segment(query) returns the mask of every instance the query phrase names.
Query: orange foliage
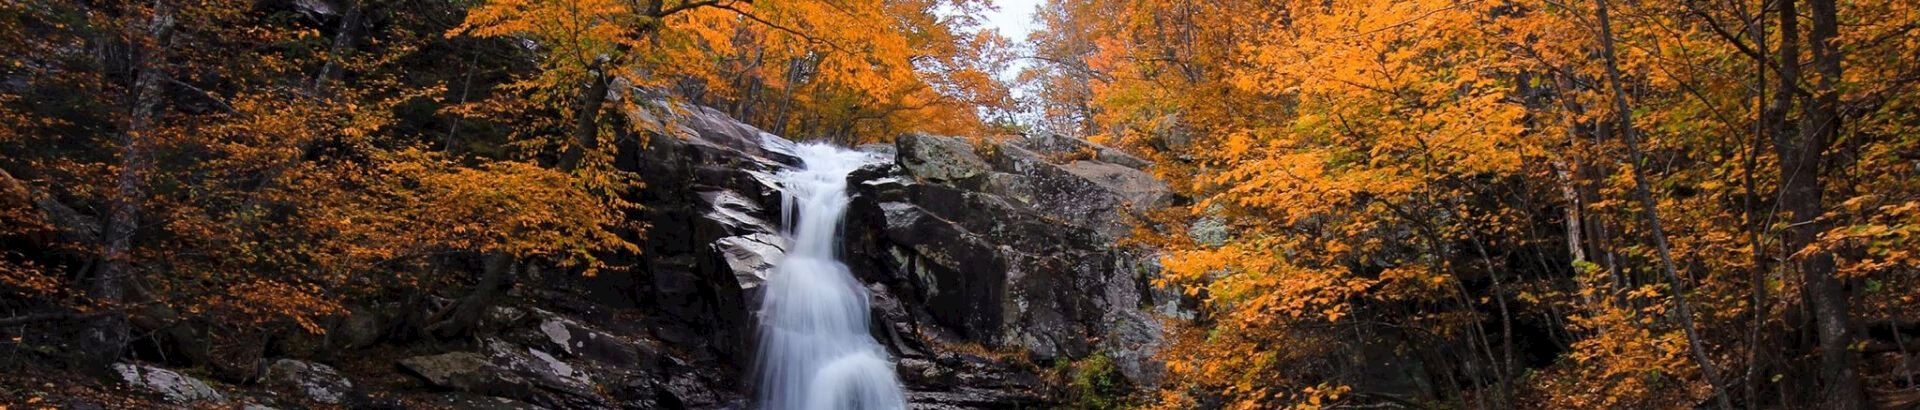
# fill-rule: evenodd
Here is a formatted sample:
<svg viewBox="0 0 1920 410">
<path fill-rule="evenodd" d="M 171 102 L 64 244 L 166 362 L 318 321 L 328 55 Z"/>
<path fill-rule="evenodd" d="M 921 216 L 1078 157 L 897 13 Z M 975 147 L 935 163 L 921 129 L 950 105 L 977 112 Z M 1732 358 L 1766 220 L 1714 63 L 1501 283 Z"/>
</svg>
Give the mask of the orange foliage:
<svg viewBox="0 0 1920 410">
<path fill-rule="evenodd" d="M 1260 408 L 1320 405 L 1331 385 L 1366 393 L 1360 373 L 1382 342 L 1397 360 L 1421 361 L 1436 398 L 1462 407 L 1677 408 L 1710 403 L 1715 392 L 1682 329 L 1698 325 L 1706 358 L 1734 388 L 1755 383 L 1759 395 L 1732 398 L 1774 403 L 1767 392 L 1799 389 L 1766 377 L 1796 371 L 1772 364 L 1816 355 L 1808 349 L 1783 353 L 1775 332 L 1812 332 L 1780 318 L 1801 308 L 1798 261 L 1827 253 L 1837 258 L 1837 275 L 1856 284 L 1847 294 L 1860 320 L 1913 320 L 1915 204 L 1915 79 L 1913 32 L 1920 10 L 1899 1 L 1847 1 L 1837 7 L 1844 72 L 1837 85 L 1848 122 L 1827 159 L 1849 164 L 1824 175 L 1826 233 L 1805 249 L 1782 249 L 1790 232 L 1775 141 L 1761 132 L 1777 75 L 1748 50 L 1771 54 L 1782 40 L 1771 12 L 1735 3 L 1608 2 L 1632 126 L 1648 162 L 1631 164 L 1603 61 L 1594 2 L 1385 0 L 1176 2 L 1151 0 L 1055 0 L 1043 11 L 1036 52 L 1050 60 L 1025 74 L 1038 111 L 1067 118 L 1038 125 L 1122 146 L 1156 161 L 1155 172 L 1195 201 L 1144 229 L 1167 253 L 1162 283 L 1204 301 L 1203 317 L 1179 331 L 1167 358 L 1171 381 L 1154 397 L 1163 408 L 1210 406 Z M 1658 213 L 1684 293 L 1668 286 L 1645 214 Z M 1557 356 L 1531 364 L 1513 352 L 1516 328 L 1549 329 L 1524 343 L 1553 346 Z M 1636 202 L 1633 166 L 1647 175 L 1655 210 Z M 1694 317 L 1679 317 L 1679 302 L 1693 305 Z M 1772 30 L 1755 41 L 1750 27 Z M 1780 112 L 1789 124 L 1804 114 Z"/>
<path fill-rule="evenodd" d="M 931 0 L 830 2 L 803 0 L 763 1 L 686 1 L 636 2 L 605 0 L 492 0 L 481 3 L 452 34 L 522 37 L 543 48 L 543 74 L 519 85 L 539 100 L 569 111 L 575 89 L 585 82 L 596 61 L 605 60 L 611 73 L 630 85 L 671 90 L 698 103 L 711 104 L 774 132 L 802 137 L 826 137 L 849 143 L 884 141 L 908 129 L 974 136 L 986 130 L 975 109 L 983 105 L 1004 105 L 1005 90 L 991 77 L 1003 60 L 997 54 L 1006 44 L 991 31 L 978 27 L 974 16 L 985 2 Z"/>
</svg>

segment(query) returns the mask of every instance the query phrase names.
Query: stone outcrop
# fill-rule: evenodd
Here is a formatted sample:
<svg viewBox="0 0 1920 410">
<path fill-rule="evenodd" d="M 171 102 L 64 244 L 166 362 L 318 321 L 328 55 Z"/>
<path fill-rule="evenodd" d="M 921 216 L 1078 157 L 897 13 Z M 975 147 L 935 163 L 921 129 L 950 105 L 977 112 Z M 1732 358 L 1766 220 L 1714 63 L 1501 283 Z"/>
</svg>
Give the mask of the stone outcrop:
<svg viewBox="0 0 1920 410">
<path fill-rule="evenodd" d="M 1113 358 L 1130 382 L 1157 383 L 1162 324 L 1152 312 L 1156 305 L 1177 306 L 1180 302 L 1149 286 L 1158 269 L 1153 251 L 1120 245 L 1135 227 L 1139 211 L 1176 201 L 1170 190 L 1142 169 L 1150 164 L 1114 149 L 1068 137 L 1048 135 L 986 143 L 951 137 L 907 134 L 893 143 L 860 148 L 894 157 L 890 163 L 863 169 L 849 177 L 855 198 L 844 226 L 846 260 L 873 296 L 874 336 L 892 351 L 915 405 L 931 408 L 984 408 L 1033 406 L 1049 400 L 1035 370 L 1059 360 L 1076 360 L 1097 353 Z M 649 184 L 642 198 L 651 227 L 641 270 L 594 279 L 593 289 L 610 299 L 640 301 L 657 314 L 650 325 L 663 343 L 684 351 L 704 352 L 686 360 L 737 365 L 725 374 L 742 387 L 751 358 L 754 310 L 758 307 L 759 287 L 788 246 L 780 233 L 780 197 L 776 174 L 794 164 L 793 142 L 735 123 L 710 109 L 680 107 L 635 115 L 636 123 L 679 124 L 674 135 L 654 135 L 647 146 L 620 157 L 620 165 L 640 172 Z M 730 397 L 750 389 L 716 393 Z"/>
<path fill-rule="evenodd" d="M 900 138 L 896 165 L 871 167 L 853 175 L 857 193 L 850 218 L 851 258 L 866 258 L 856 268 L 870 280 L 890 284 L 898 298 L 925 311 L 927 321 L 889 311 L 884 314 L 893 334 L 955 334 L 949 342 L 978 343 L 994 350 L 1017 352 L 1038 363 L 1083 358 L 1098 352 L 1113 358 L 1131 382 L 1156 384 L 1160 366 L 1152 357 L 1161 344 L 1162 324 L 1149 311 L 1156 302 L 1149 282 L 1159 269 L 1151 251 L 1120 244 L 1135 226 L 1139 210 L 1170 204 L 1175 199 L 1168 188 L 1141 169 L 1145 162 L 1108 148 L 1062 136 L 1047 136 L 976 145 L 958 138 L 909 134 Z M 1078 160 L 1067 154 L 1083 151 L 1095 153 Z M 1101 153 L 1126 164 L 1103 161 Z M 909 359 L 913 349 L 899 348 Z"/>
</svg>

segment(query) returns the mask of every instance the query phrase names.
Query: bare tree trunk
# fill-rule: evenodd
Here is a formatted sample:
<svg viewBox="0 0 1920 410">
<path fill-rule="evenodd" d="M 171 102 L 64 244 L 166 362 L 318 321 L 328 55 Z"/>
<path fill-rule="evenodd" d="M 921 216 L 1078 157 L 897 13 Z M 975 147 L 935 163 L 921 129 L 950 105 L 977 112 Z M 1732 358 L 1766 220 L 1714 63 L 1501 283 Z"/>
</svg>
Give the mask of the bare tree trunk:
<svg viewBox="0 0 1920 410">
<path fill-rule="evenodd" d="M 1486 268 L 1488 275 L 1492 282 L 1492 290 L 1501 322 L 1501 338 L 1502 360 L 1496 364 L 1502 368 L 1500 385 L 1503 401 L 1509 406 L 1513 406 L 1514 392 L 1512 377 L 1506 376 L 1520 370 L 1516 364 L 1514 344 L 1512 315 L 1506 299 L 1507 289 L 1484 245 L 1478 239 L 1474 239 L 1472 243 Z"/>
<path fill-rule="evenodd" d="M 342 17 L 338 31 L 332 40 L 328 54 L 328 58 L 315 79 L 312 87 L 314 94 L 321 97 L 327 96 L 330 83 L 337 80 L 342 74 L 340 62 L 351 48 L 354 41 L 354 34 L 358 27 L 363 14 L 361 1 L 355 0 L 347 0 L 347 8 Z"/>
<path fill-rule="evenodd" d="M 1752 293 L 1750 301 L 1753 310 L 1748 337 L 1748 364 L 1744 378 L 1744 399 L 1749 410 L 1761 409 L 1759 386 L 1768 381 L 1766 375 L 1770 358 L 1764 353 L 1768 344 L 1763 332 L 1768 320 L 1769 287 L 1766 273 L 1771 269 L 1761 239 L 1766 226 L 1762 221 L 1771 220 L 1771 211 L 1764 217 L 1759 216 L 1758 191 L 1755 174 L 1758 170 L 1757 160 L 1761 149 L 1781 121 L 1769 106 L 1767 82 L 1768 63 L 1765 52 L 1767 37 L 1765 15 L 1768 6 L 1775 0 L 1762 0 L 1754 16 L 1743 15 L 1743 20 L 1752 18 L 1748 33 L 1759 53 L 1754 56 L 1756 69 L 1754 104 L 1758 117 L 1753 130 L 1754 136 L 1749 144 L 1744 164 L 1743 184 L 1745 189 L 1743 214 L 1751 250 L 1751 270 L 1749 278 Z M 1783 87 L 1775 91 L 1776 95 L 1790 97 Z"/>
<path fill-rule="evenodd" d="M 1718 374 L 1718 370 L 1706 352 L 1694 322 L 1692 309 L 1686 298 L 1684 283 L 1679 279 L 1658 212 L 1658 204 L 1651 192 L 1644 167 L 1644 156 L 1639 148 L 1631 113 L 1615 50 L 1607 0 L 1595 0 L 1597 18 L 1608 80 L 1613 90 L 1616 115 L 1631 162 L 1630 168 L 1635 181 L 1635 192 L 1642 206 L 1662 264 L 1662 272 L 1671 289 L 1678 317 L 1695 360 L 1701 366 L 1703 375 L 1712 387 L 1717 406 L 1724 410 L 1733 408 Z"/>
<path fill-rule="evenodd" d="M 174 20 L 168 7 L 155 1 L 147 30 L 132 37 L 151 40 L 152 44 L 130 44 L 135 82 L 129 91 L 127 121 L 117 138 L 120 163 L 114 178 L 114 185 L 100 239 L 99 264 L 84 285 L 85 294 L 106 309 L 123 302 L 131 274 L 131 251 L 145 193 L 143 179 L 152 167 L 152 137 L 154 118 L 163 98 L 162 89 L 166 76 L 156 65 L 163 61 Z M 90 351 L 80 354 L 88 368 L 103 369 L 120 357 L 130 339 L 126 315 L 118 312 L 93 318 L 83 336 Z"/>
<path fill-rule="evenodd" d="M 458 338 L 472 333 L 487 310 L 514 285 L 511 277 L 516 258 L 504 252 L 495 252 L 487 256 L 481 279 L 467 296 L 461 299 L 443 313 L 444 317 L 433 322 L 428 331 L 436 337 L 448 339 Z"/>
<path fill-rule="evenodd" d="M 1779 184 L 1776 188 L 1776 208 L 1789 206 L 1794 200 L 1789 198 L 1791 192 L 1802 189 L 1795 184 L 1803 184 L 1812 177 L 1796 176 L 1804 168 L 1788 152 L 1796 141 L 1797 130 L 1793 128 L 1788 115 L 1796 109 L 1797 97 L 1804 92 L 1800 85 L 1801 77 L 1801 64 L 1799 16 L 1796 0 L 1778 0 L 1779 43 L 1776 62 L 1778 69 L 1777 87 L 1766 115 L 1770 123 L 1768 131 L 1778 160 Z M 1780 385 L 1782 405 L 1808 406 L 1810 403 L 1789 403 L 1787 399 L 1804 397 L 1798 389 L 1823 385 L 1815 375 L 1815 383 L 1790 383 Z M 1812 319 L 1804 302 L 1797 305 L 1786 320 L 1791 321 L 1795 329 L 1810 329 Z M 1782 256 L 1790 257 L 1795 249 L 1792 239 L 1783 234 Z M 1799 332 L 1799 346 L 1812 345 L 1809 336 L 1813 332 Z M 1804 285 L 1801 290 L 1804 295 L 1807 290 Z M 1803 296 L 1803 301 L 1812 298 Z"/>
<path fill-rule="evenodd" d="M 588 67 L 589 83 L 580 96 L 570 143 L 560 159 L 558 166 L 562 171 L 572 171 L 580 166 L 586 155 L 598 148 L 599 117 L 610 87 L 610 76 L 606 74 L 607 57 L 602 56 Z"/>
<path fill-rule="evenodd" d="M 1840 53 L 1832 43 L 1838 37 L 1837 10 L 1834 0 L 1809 0 L 1811 28 L 1807 39 L 1813 67 L 1820 74 L 1807 98 L 1798 137 L 1777 145 L 1781 158 L 1782 200 L 1791 217 L 1786 247 L 1797 252 L 1813 242 L 1828 226 L 1820 218 L 1824 211 L 1822 182 L 1825 152 L 1837 135 L 1842 121 L 1837 88 L 1842 74 Z M 1824 383 L 1821 407 L 1831 409 L 1859 409 L 1865 406 L 1862 386 L 1855 365 L 1855 353 L 1849 348 L 1853 338 L 1844 286 L 1834 275 L 1834 260 L 1829 252 L 1812 252 L 1802 257 L 1798 263 L 1815 320 L 1819 340 L 1821 378 Z"/>
</svg>

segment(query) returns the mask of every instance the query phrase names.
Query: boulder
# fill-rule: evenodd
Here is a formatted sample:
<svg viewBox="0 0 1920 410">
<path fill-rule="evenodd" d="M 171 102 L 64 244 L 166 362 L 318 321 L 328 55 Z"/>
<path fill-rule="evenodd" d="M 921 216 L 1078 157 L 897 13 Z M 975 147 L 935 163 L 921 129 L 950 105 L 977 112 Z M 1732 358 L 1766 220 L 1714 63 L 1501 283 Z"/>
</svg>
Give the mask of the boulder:
<svg viewBox="0 0 1920 410">
<path fill-rule="evenodd" d="M 1230 238 L 1231 233 L 1224 219 L 1213 217 L 1202 217 L 1191 222 L 1188 228 L 1188 234 L 1195 242 L 1209 246 L 1221 246 Z"/>
<path fill-rule="evenodd" d="M 774 267 L 774 262 L 784 255 L 787 241 L 781 236 L 769 233 L 754 233 L 746 235 L 731 236 L 718 239 L 713 242 L 714 251 L 721 255 L 727 267 L 731 270 L 742 289 L 754 289 L 764 284 Z"/>
<path fill-rule="evenodd" d="M 1167 184 L 1140 170 L 1111 163 L 1096 161 L 1075 161 L 1058 166 L 1063 170 L 1088 181 L 1104 189 L 1106 193 L 1121 198 L 1124 205 L 1132 209 L 1153 209 L 1172 205 L 1173 195 Z"/>
<path fill-rule="evenodd" d="M 531 382 L 504 368 L 493 364 L 487 357 L 471 352 L 454 352 L 437 355 L 417 356 L 401 360 L 400 366 L 423 379 L 432 386 L 482 395 L 515 398 L 527 398 L 533 395 L 534 387 Z"/>
<path fill-rule="evenodd" d="M 502 397 L 493 397 L 459 393 L 453 393 L 442 397 L 434 403 L 442 408 L 473 410 L 546 410 L 546 408 L 521 401 Z"/>
<path fill-rule="evenodd" d="M 647 205 L 632 217 L 647 224 L 641 255 L 617 255 L 608 265 L 631 267 L 611 270 L 588 280 L 589 298 L 614 306 L 635 308 L 647 312 L 644 325 L 669 348 L 694 361 L 712 361 L 714 366 L 749 362 L 753 353 L 747 342 L 759 287 L 786 245 L 779 235 L 780 188 L 777 174 L 797 164 L 796 144 L 734 120 L 712 109 L 662 100 L 630 113 L 641 130 L 665 130 L 656 134 L 623 139 L 614 166 L 642 175 L 647 184 L 630 201 Z M 548 352 L 567 355 L 549 347 Z"/>
<path fill-rule="evenodd" d="M 226 397 L 202 381 L 167 369 L 151 366 L 127 363 L 118 363 L 111 366 L 112 370 L 119 375 L 123 382 L 139 390 L 157 394 L 172 402 L 185 404 L 196 403 L 227 403 Z"/>
<path fill-rule="evenodd" d="M 974 147 L 967 141 L 962 139 L 924 134 L 908 134 L 900 137 L 897 142 L 897 162 L 910 174 L 924 180 L 940 182 L 952 182 L 965 180 L 986 173 L 989 169 L 988 163 L 974 152 Z"/>
<path fill-rule="evenodd" d="M 575 321 L 554 315 L 546 315 L 537 326 L 543 347 L 566 356 L 580 358 L 623 369 L 647 370 L 655 367 L 657 359 L 637 343 L 615 335 L 585 326 Z"/>
<path fill-rule="evenodd" d="M 756 234 L 771 234 L 778 233 L 778 226 L 766 217 L 772 214 L 753 199 L 734 190 L 721 189 L 698 193 L 700 200 L 707 210 L 702 217 L 714 222 L 726 232 L 733 235 Z M 762 188 L 773 189 L 770 185 Z"/>
<path fill-rule="evenodd" d="M 274 362 L 269 366 L 264 380 L 268 385 L 301 393 L 311 401 L 327 404 L 342 404 L 354 391 L 354 386 L 351 381 L 332 368 L 326 365 L 290 359 L 281 359 Z"/>
<path fill-rule="evenodd" d="M 366 308 L 356 308 L 340 319 L 327 333 L 326 337 L 332 346 L 348 349 L 358 349 L 370 346 L 379 341 L 386 329 L 380 314 Z"/>
<path fill-rule="evenodd" d="M 1011 143 L 1029 150 L 1058 158 L 1089 159 L 1115 164 L 1135 169 L 1145 169 L 1151 166 L 1150 162 L 1117 149 L 1094 143 L 1083 139 L 1059 134 L 1045 132 L 1026 136 Z"/>
<path fill-rule="evenodd" d="M 521 346 L 495 339 L 484 341 L 483 350 L 491 363 L 531 382 L 536 386 L 570 396 L 558 401 L 567 402 L 576 399 L 592 402 L 596 397 L 593 384 L 585 372 L 547 352 L 539 349 Z M 549 397 L 534 402 L 554 402 Z"/>
</svg>

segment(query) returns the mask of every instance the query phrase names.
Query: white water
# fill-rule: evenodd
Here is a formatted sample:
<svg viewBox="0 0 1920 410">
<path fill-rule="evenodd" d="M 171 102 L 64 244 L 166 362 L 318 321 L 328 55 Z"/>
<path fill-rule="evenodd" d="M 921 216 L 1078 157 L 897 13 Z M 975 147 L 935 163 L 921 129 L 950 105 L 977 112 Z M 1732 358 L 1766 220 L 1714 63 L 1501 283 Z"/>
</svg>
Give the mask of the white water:
<svg viewBox="0 0 1920 410">
<path fill-rule="evenodd" d="M 764 410 L 833 410 L 850 409 L 895 410 L 906 408 L 904 395 L 885 351 L 869 334 L 869 294 L 836 255 L 839 245 L 838 226 L 849 203 L 846 188 L 847 174 L 874 159 L 868 154 L 822 144 L 804 144 L 796 150 L 805 167 L 783 173 L 783 218 L 792 247 L 769 276 L 761 309 L 760 342 L 757 359 L 759 402 Z"/>
</svg>

